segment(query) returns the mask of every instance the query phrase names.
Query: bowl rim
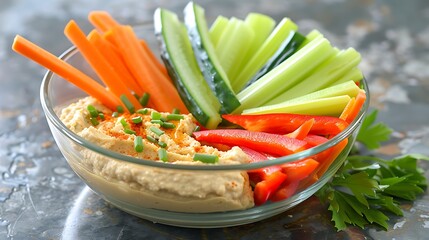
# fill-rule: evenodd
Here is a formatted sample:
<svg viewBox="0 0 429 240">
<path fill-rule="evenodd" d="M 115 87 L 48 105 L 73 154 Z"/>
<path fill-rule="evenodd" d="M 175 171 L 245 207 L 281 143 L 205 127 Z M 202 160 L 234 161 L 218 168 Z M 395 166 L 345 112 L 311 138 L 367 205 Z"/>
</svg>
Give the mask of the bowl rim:
<svg viewBox="0 0 429 240">
<path fill-rule="evenodd" d="M 292 154 L 265 161 L 240 164 L 223 165 L 219 164 L 187 165 L 166 163 L 159 161 L 148 160 L 134 157 L 118 153 L 102 147 L 79 136 L 66 127 L 56 114 L 51 102 L 49 100 L 49 86 L 52 79 L 56 74 L 49 70 L 45 74 L 42 80 L 40 90 L 40 99 L 42 107 L 47 119 L 57 130 L 75 143 L 83 147 L 109 158 L 125 162 L 146 166 L 182 170 L 218 171 L 219 170 L 249 170 L 262 168 L 270 166 L 282 164 L 303 159 L 323 151 L 334 146 L 351 135 L 360 125 L 369 107 L 370 95 L 367 81 L 365 76 L 361 81 L 366 94 L 366 99 L 356 118 L 341 132 L 326 142 L 317 146 Z M 79 51 L 74 47 L 70 47 L 58 57 L 65 61 Z"/>
</svg>

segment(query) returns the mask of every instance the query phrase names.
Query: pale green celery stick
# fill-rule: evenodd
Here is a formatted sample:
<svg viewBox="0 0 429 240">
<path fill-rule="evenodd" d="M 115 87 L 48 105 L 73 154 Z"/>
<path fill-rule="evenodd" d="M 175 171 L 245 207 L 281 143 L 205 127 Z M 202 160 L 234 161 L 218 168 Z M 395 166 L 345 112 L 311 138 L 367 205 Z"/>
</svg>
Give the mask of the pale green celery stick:
<svg viewBox="0 0 429 240">
<path fill-rule="evenodd" d="M 233 112 L 238 113 L 246 109 L 264 105 L 268 101 L 294 85 L 303 78 L 310 74 L 318 65 L 334 54 L 334 50 L 327 39 L 321 38 L 311 42 L 306 46 L 294 54 L 272 70 L 263 76 L 254 83 L 236 95 L 241 103 L 241 106 Z"/>
<path fill-rule="evenodd" d="M 324 98 L 316 99 L 304 101 L 295 102 L 279 104 L 272 105 L 260 107 L 244 110 L 242 114 L 256 114 L 279 113 L 291 113 L 298 114 L 315 115 L 330 116 L 339 117 L 345 107 L 350 100 L 350 96 L 346 95 L 341 95 L 343 96 L 339 96 Z"/>
<path fill-rule="evenodd" d="M 347 95 L 351 97 L 356 97 L 360 90 L 360 88 L 356 85 L 354 81 L 350 80 L 343 83 L 337 84 L 331 86 L 311 93 L 298 97 L 289 100 L 278 104 L 286 104 L 299 102 L 319 99 L 338 96 Z"/>
<path fill-rule="evenodd" d="M 250 44 L 249 48 L 245 54 L 242 61 L 230 74 L 230 81 L 233 82 L 237 77 L 246 64 L 262 45 L 268 37 L 274 28 L 276 23 L 274 19 L 266 15 L 258 13 L 249 13 L 246 17 L 244 21 L 246 25 L 250 27 L 254 33 L 254 37 Z M 234 89 L 236 92 L 238 91 Z"/>
<path fill-rule="evenodd" d="M 210 39 L 214 47 L 216 47 L 219 40 L 229 21 L 228 18 L 225 17 L 220 15 L 221 16 L 218 16 L 211 26 L 209 31 L 210 37 Z"/>
<path fill-rule="evenodd" d="M 288 89 L 278 96 L 274 98 L 267 102 L 267 106 L 268 105 L 279 103 L 304 95 L 322 89 L 326 86 L 331 86 L 331 84 L 335 82 L 360 63 L 361 57 L 359 53 L 353 48 L 349 48 L 349 49 L 338 52 L 335 56 L 330 58 L 326 61 L 320 65 L 313 71 L 311 75 L 304 79 L 294 86 Z"/>
<path fill-rule="evenodd" d="M 243 61 L 243 59 L 250 46 L 255 34 L 252 29 L 248 26 L 242 20 L 235 18 L 231 18 L 225 30 L 220 39 L 216 48 L 216 54 L 222 67 L 226 73 L 232 83 L 231 72 L 236 70 Z"/>
<path fill-rule="evenodd" d="M 349 71 L 343 76 L 339 79 L 334 82 L 333 85 L 336 84 L 340 84 L 351 80 L 355 82 L 357 82 L 363 79 L 363 74 L 361 70 L 359 68 L 355 67 L 356 68 L 353 68 Z"/>
<path fill-rule="evenodd" d="M 248 81 L 261 69 L 266 62 L 277 50 L 283 41 L 289 34 L 291 30 L 297 31 L 298 27 L 293 21 L 285 17 L 276 27 L 263 44 L 243 68 L 240 73 L 237 77 L 233 82 L 232 86 L 234 90 L 238 91 L 243 88 Z"/>
<path fill-rule="evenodd" d="M 322 33 L 321 33 L 317 30 L 312 30 L 311 32 L 306 35 L 306 39 L 304 41 L 300 46 L 298 49 L 299 50 L 310 42 L 316 39 L 324 37 Z"/>
</svg>

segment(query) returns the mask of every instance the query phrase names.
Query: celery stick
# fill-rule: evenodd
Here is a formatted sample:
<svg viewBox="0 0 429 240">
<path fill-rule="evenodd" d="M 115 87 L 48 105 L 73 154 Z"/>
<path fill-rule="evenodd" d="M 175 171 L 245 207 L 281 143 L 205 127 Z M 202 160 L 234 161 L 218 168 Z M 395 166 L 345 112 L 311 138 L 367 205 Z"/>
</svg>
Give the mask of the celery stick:
<svg viewBox="0 0 429 240">
<path fill-rule="evenodd" d="M 283 102 L 306 94 L 322 89 L 326 86 L 330 86 L 334 82 L 340 78 L 353 68 L 357 66 L 360 62 L 361 58 L 360 54 L 352 48 L 346 49 L 348 50 L 338 52 L 335 56 L 329 59 L 317 67 L 311 75 L 304 79 L 296 85 L 288 89 L 278 96 L 267 102 L 268 105 Z"/>
<path fill-rule="evenodd" d="M 347 95 L 343 95 L 341 96 L 330 97 L 303 101 L 295 102 L 279 104 L 272 105 L 254 108 L 243 111 L 243 114 L 256 114 L 279 113 L 286 113 L 305 114 L 312 115 L 333 116 L 338 117 L 341 113 L 351 98 Z"/>
<path fill-rule="evenodd" d="M 356 85 L 354 81 L 350 80 L 343 83 L 337 84 L 305 95 L 288 100 L 289 101 L 281 102 L 284 104 L 289 103 L 293 103 L 303 101 L 315 100 L 318 99 L 338 96 L 345 95 L 347 95 L 351 97 L 356 97 L 360 90 L 360 88 Z M 268 104 L 271 105 L 273 104 Z"/>
<path fill-rule="evenodd" d="M 277 50 L 283 41 L 289 34 L 291 30 L 297 31 L 298 27 L 293 21 L 285 17 L 276 27 L 270 35 L 241 71 L 239 75 L 231 83 L 233 90 L 238 91 L 244 87 L 247 81 L 251 79 L 260 69 L 266 62 Z"/>
<path fill-rule="evenodd" d="M 222 67 L 231 81 L 231 72 L 236 70 L 243 60 L 246 53 L 250 46 L 250 44 L 253 40 L 255 34 L 253 32 L 242 20 L 235 18 L 231 18 L 222 35 L 215 50 L 216 50 L 216 54 Z"/>
<path fill-rule="evenodd" d="M 357 82 L 363 79 L 363 75 L 360 69 L 356 67 L 354 68 L 353 68 L 340 78 L 333 83 L 332 85 L 336 84 L 340 84 L 351 80 L 355 82 Z"/>
<path fill-rule="evenodd" d="M 229 21 L 226 17 L 222 16 L 218 16 L 211 26 L 209 31 L 210 39 L 214 47 L 216 47 L 219 40 L 222 34 L 227 26 Z"/>
<path fill-rule="evenodd" d="M 268 37 L 274 28 L 276 23 L 274 19 L 266 15 L 258 13 L 249 13 L 246 17 L 244 21 L 246 25 L 252 29 L 255 34 L 253 39 L 250 43 L 249 49 L 248 50 L 243 58 L 243 61 L 231 72 L 230 76 L 231 82 L 236 79 L 238 75 L 245 66 L 246 64 L 258 50 L 264 42 Z"/>
<path fill-rule="evenodd" d="M 306 46 L 287 59 L 275 68 L 266 74 L 251 85 L 236 95 L 241 103 L 240 107 L 236 109 L 235 114 L 245 109 L 252 108 L 263 105 L 271 99 L 294 85 L 303 78 L 310 74 L 315 68 L 333 54 L 334 50 L 330 44 L 329 41 L 324 38 L 319 39 L 311 42 Z"/>
<path fill-rule="evenodd" d="M 250 27 L 253 31 L 257 33 L 254 39 L 253 39 L 250 51 L 251 53 L 255 53 L 268 37 L 274 28 L 275 26 L 275 20 L 270 17 L 269 16 L 257 13 L 249 13 L 246 17 L 244 21 L 246 25 Z M 251 56 L 253 55 L 248 55 Z M 250 59 L 249 57 L 248 60 Z"/>
</svg>

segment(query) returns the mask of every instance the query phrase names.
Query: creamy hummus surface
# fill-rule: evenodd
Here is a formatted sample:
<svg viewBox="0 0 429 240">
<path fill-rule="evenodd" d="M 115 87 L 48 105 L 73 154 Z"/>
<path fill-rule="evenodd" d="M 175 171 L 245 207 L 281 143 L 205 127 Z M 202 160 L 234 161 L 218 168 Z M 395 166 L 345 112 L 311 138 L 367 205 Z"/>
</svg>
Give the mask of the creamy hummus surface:
<svg viewBox="0 0 429 240">
<path fill-rule="evenodd" d="M 196 171 L 154 168 L 112 159 L 83 148 L 81 151 L 82 157 L 73 161 L 69 161 L 70 165 L 81 177 L 86 179 L 90 187 L 106 196 L 111 196 L 113 202 L 115 197 L 142 207 L 183 212 L 214 212 L 246 209 L 254 205 L 252 192 L 247 173 L 243 171 Z M 93 98 L 86 97 L 64 108 L 61 113 L 60 118 L 67 127 L 81 137 L 102 147 L 126 155 L 147 160 L 160 161 L 158 151 L 162 146 L 166 151 L 168 158 L 164 160 L 165 164 L 208 164 L 193 160 L 195 153 L 200 153 L 218 156 L 218 164 L 236 164 L 248 162 L 248 157 L 240 148 L 234 147 L 226 151 L 221 151 L 216 148 L 204 145 L 194 139 L 191 135 L 197 125 L 191 114 L 183 115 L 183 119 L 167 121 L 175 126 L 171 128 L 164 128 L 158 123 L 151 122 L 151 115 L 152 109 L 148 109 L 147 113 L 121 114 L 117 117 L 112 117 L 112 111 L 102 105 Z M 90 114 L 87 109 L 87 105 L 92 105 L 100 112 L 104 113 L 105 119 L 100 121 L 95 126 L 90 120 Z M 143 151 L 139 152 L 134 149 L 134 142 L 136 136 L 141 136 L 143 143 Z M 131 119 L 140 116 L 142 120 L 140 123 L 134 123 Z M 134 134 L 124 132 L 124 120 L 126 125 Z M 153 128 L 159 129 L 163 131 L 161 135 L 154 133 Z M 169 113 L 161 113 L 162 118 L 166 118 Z"/>
</svg>

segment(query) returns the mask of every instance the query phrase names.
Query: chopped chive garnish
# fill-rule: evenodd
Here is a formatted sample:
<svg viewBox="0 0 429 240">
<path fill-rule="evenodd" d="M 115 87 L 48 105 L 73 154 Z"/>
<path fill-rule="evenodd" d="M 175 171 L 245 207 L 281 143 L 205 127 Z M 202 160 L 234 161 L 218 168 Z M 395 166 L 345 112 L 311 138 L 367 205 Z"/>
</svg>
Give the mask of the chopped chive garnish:
<svg viewBox="0 0 429 240">
<path fill-rule="evenodd" d="M 125 128 L 124 131 L 126 134 L 135 134 L 137 133 L 133 130 L 128 128 Z"/>
<path fill-rule="evenodd" d="M 101 120 L 105 120 L 105 117 L 104 113 L 101 112 L 97 115 L 99 116 Z"/>
<path fill-rule="evenodd" d="M 142 114 L 144 115 L 148 113 L 148 109 L 146 108 L 142 108 L 144 109 L 140 109 L 136 111 L 137 113 Z"/>
<path fill-rule="evenodd" d="M 129 125 L 127 121 L 123 118 L 120 120 L 121 125 L 125 128 L 129 128 Z"/>
<path fill-rule="evenodd" d="M 149 135 L 148 134 L 146 138 L 149 139 L 147 140 L 153 143 L 155 143 L 157 140 L 153 137 Z"/>
<path fill-rule="evenodd" d="M 163 161 L 163 162 L 167 162 L 168 160 L 167 152 L 166 149 L 162 148 L 161 147 L 158 151 L 158 153 L 159 159 Z"/>
<path fill-rule="evenodd" d="M 88 104 L 87 109 L 89 112 L 91 117 L 95 118 L 98 117 L 99 113 L 93 105 L 89 105 Z"/>
<path fill-rule="evenodd" d="M 143 143 L 142 138 L 141 136 L 136 136 L 134 142 L 134 148 L 136 152 L 142 152 L 144 147 Z"/>
<path fill-rule="evenodd" d="M 151 120 L 151 123 L 158 124 L 162 125 L 163 123 L 163 121 L 161 120 Z"/>
<path fill-rule="evenodd" d="M 113 112 L 112 115 L 112 117 L 117 118 L 119 115 L 119 113 L 117 112 Z"/>
<path fill-rule="evenodd" d="M 164 133 L 165 132 L 160 129 L 156 127 L 152 127 L 154 126 L 150 127 L 150 131 L 151 131 L 157 135 L 158 136 L 160 136 L 164 134 Z"/>
<path fill-rule="evenodd" d="M 152 112 L 151 113 L 151 119 L 154 120 L 161 120 L 161 114 L 158 112 L 154 111 Z"/>
<path fill-rule="evenodd" d="M 99 123 L 97 119 L 93 117 L 91 117 L 90 120 L 93 126 L 97 126 Z"/>
<path fill-rule="evenodd" d="M 167 143 L 160 141 L 159 140 L 158 145 L 162 148 L 166 148 L 167 147 Z"/>
<path fill-rule="evenodd" d="M 138 124 L 142 122 L 142 117 L 140 116 L 136 116 L 138 117 L 134 117 L 131 119 L 133 123 Z"/>
<path fill-rule="evenodd" d="M 173 123 L 167 122 L 163 122 L 161 126 L 164 128 L 168 129 L 172 129 L 176 127 L 175 126 Z"/>
<path fill-rule="evenodd" d="M 135 112 L 135 108 L 133 104 L 130 101 L 125 94 L 122 94 L 120 97 L 121 100 L 124 104 L 130 113 L 134 113 Z"/>
<path fill-rule="evenodd" d="M 140 97 L 137 93 L 133 93 L 133 95 L 138 101 L 140 98 Z"/>
<path fill-rule="evenodd" d="M 121 106 L 117 106 L 117 112 L 119 113 L 123 113 L 124 111 L 123 107 Z"/>
<path fill-rule="evenodd" d="M 214 155 L 208 154 L 195 153 L 194 157 L 193 158 L 194 161 L 200 161 L 204 163 L 214 163 L 218 162 L 219 159 L 218 156 Z"/>
<path fill-rule="evenodd" d="M 200 126 L 198 125 L 194 128 L 193 132 L 196 132 L 200 130 Z"/>
<path fill-rule="evenodd" d="M 174 114 L 180 114 L 180 110 L 178 108 L 174 108 L 172 112 Z"/>
<path fill-rule="evenodd" d="M 167 116 L 167 120 L 179 120 L 184 119 L 184 116 L 179 114 L 168 114 Z"/>
<path fill-rule="evenodd" d="M 147 93 L 143 93 L 143 94 L 139 99 L 139 101 L 142 106 L 146 106 L 148 103 L 150 96 L 151 95 Z"/>
</svg>

